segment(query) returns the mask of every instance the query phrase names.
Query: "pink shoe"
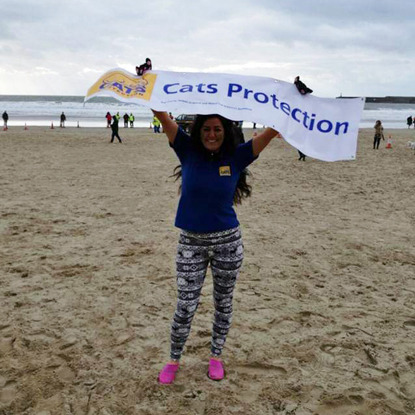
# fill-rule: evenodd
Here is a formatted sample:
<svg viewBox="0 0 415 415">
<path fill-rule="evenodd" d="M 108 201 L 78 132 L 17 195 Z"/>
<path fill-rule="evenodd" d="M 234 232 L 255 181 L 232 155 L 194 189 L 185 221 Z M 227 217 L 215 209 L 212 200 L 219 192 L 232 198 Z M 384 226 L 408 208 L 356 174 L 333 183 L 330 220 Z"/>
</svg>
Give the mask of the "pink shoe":
<svg viewBox="0 0 415 415">
<path fill-rule="evenodd" d="M 177 370 L 178 372 L 179 364 L 175 364 L 167 363 L 163 368 L 159 374 L 158 381 L 162 384 L 171 384 L 174 382 L 176 375 Z"/>
<path fill-rule="evenodd" d="M 223 364 L 221 361 L 211 358 L 209 362 L 209 364 L 208 377 L 213 380 L 218 381 L 222 380 L 225 376 L 225 372 L 224 369 Z"/>
</svg>

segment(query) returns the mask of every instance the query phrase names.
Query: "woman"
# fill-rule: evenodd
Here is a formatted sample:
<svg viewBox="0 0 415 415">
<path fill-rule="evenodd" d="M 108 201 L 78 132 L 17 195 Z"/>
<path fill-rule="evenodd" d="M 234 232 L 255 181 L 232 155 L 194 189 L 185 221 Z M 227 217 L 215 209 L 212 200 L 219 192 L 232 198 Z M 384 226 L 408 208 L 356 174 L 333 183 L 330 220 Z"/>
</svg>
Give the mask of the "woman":
<svg viewBox="0 0 415 415">
<path fill-rule="evenodd" d="M 171 145 L 181 162 L 181 171 L 177 174 L 182 177 L 181 194 L 175 222 L 176 226 L 181 229 L 176 260 L 177 271 L 178 301 L 171 328 L 171 343 L 170 362 L 164 366 L 159 375 L 159 382 L 163 384 L 174 383 L 184 346 L 190 332 L 191 323 L 199 302 L 199 298 L 209 263 L 213 277 L 215 309 L 208 376 L 214 380 L 224 379 L 224 369 L 220 356 L 231 324 L 233 291 L 243 259 L 243 247 L 239 225 L 233 205 L 251 194 L 251 189 L 246 182 L 246 167 L 256 159 L 261 152 L 277 134 L 275 130 L 268 128 L 248 142 L 241 144 L 241 136 L 235 128 L 233 122 L 219 115 L 197 115 L 190 137 L 165 112 L 152 111 L 160 121 Z"/>
<path fill-rule="evenodd" d="M 375 132 L 374 138 L 373 149 L 378 149 L 380 143 L 381 137 L 384 141 L 383 128 L 382 124 L 380 120 L 377 120 L 374 126 Z"/>
</svg>

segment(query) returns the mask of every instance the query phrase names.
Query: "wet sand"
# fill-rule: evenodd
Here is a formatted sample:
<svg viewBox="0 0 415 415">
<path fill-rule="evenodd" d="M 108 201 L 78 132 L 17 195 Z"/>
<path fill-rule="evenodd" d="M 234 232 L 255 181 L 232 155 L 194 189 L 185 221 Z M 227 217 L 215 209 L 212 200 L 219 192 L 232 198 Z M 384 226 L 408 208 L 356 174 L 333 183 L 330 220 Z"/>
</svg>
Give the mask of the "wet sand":
<svg viewBox="0 0 415 415">
<path fill-rule="evenodd" d="M 415 155 L 406 142 L 415 140 L 415 130 L 387 130 L 384 135 L 392 137 L 392 149 L 372 149 L 373 129 L 360 130 L 357 161 L 328 163 L 307 158 L 305 162 L 298 161 L 298 152 L 282 140 L 275 140 L 252 166 L 253 197 L 237 209 L 244 237 L 245 259 L 235 295 L 233 324 L 223 355 L 228 377 L 221 383 L 212 382 L 206 377 L 212 315 L 212 285 L 209 273 L 176 383 L 166 388 L 157 384 L 157 374 L 168 357 L 170 322 L 175 305 L 175 254 L 178 232 L 173 224 L 178 198 L 177 185 L 170 176 L 178 163 L 163 134 L 155 135 L 148 129 L 119 129 L 126 144 L 109 144 L 110 130 L 103 128 L 50 128 L 29 126 L 0 131 L 0 414 L 51 415 L 71 414 L 106 415 L 202 414 L 353 415 L 415 414 Z"/>
</svg>

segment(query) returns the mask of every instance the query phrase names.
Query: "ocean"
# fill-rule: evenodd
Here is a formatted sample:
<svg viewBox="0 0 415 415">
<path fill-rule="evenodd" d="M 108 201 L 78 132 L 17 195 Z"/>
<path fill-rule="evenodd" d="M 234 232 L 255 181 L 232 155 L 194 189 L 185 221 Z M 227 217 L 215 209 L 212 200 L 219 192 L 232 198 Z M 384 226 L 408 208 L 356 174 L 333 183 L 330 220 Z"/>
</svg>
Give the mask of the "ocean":
<svg viewBox="0 0 415 415">
<path fill-rule="evenodd" d="M 132 104 L 122 103 L 110 97 L 96 97 L 90 100 L 84 105 L 84 96 L 35 96 L 13 95 L 0 95 L 0 112 L 8 111 L 9 119 L 9 126 L 42 126 L 59 125 L 60 114 L 64 112 L 67 120 L 65 126 L 70 127 L 93 127 L 106 127 L 106 121 L 105 116 L 108 110 L 112 115 L 118 112 L 122 116 L 126 113 L 135 115 L 134 127 L 149 127 L 152 119 L 152 112 L 147 108 Z M 376 120 L 381 120 L 384 128 L 407 128 L 406 120 L 408 116 L 415 117 L 415 104 L 377 103 L 366 103 L 360 124 L 360 128 L 372 128 Z M 243 122 L 245 127 L 253 127 L 251 122 Z"/>
<path fill-rule="evenodd" d="M 152 117 L 150 109 L 136 105 L 122 103 L 110 97 L 95 97 L 90 100 L 84 105 L 84 96 L 40 96 L 8 95 L 0 95 L 0 112 L 8 111 L 9 119 L 8 126 L 30 125 L 35 126 L 50 126 L 53 122 L 54 126 L 59 126 L 61 112 L 65 112 L 66 118 L 65 127 L 77 127 L 79 122 L 79 127 L 106 127 L 107 122 L 105 116 L 108 111 L 113 115 L 118 112 L 122 116 L 126 113 L 133 113 L 135 118 L 134 127 L 149 127 Z M 119 122 L 123 126 L 123 119 Z"/>
</svg>

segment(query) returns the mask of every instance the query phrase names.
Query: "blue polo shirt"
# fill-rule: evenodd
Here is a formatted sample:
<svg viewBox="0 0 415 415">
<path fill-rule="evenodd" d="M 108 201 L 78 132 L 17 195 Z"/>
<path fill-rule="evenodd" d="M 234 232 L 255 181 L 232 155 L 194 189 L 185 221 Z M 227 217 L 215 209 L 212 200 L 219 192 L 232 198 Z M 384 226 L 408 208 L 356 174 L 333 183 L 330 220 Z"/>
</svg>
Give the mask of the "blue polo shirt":
<svg viewBox="0 0 415 415">
<path fill-rule="evenodd" d="M 210 158 L 208 154 L 197 149 L 192 143 L 189 134 L 188 136 L 180 127 L 172 146 L 181 163 L 182 173 L 182 188 L 175 221 L 175 226 L 184 230 L 199 233 L 208 233 L 236 228 L 239 224 L 233 205 L 233 198 L 241 172 L 258 157 L 253 156 L 252 140 L 238 146 L 233 154 Z"/>
</svg>

